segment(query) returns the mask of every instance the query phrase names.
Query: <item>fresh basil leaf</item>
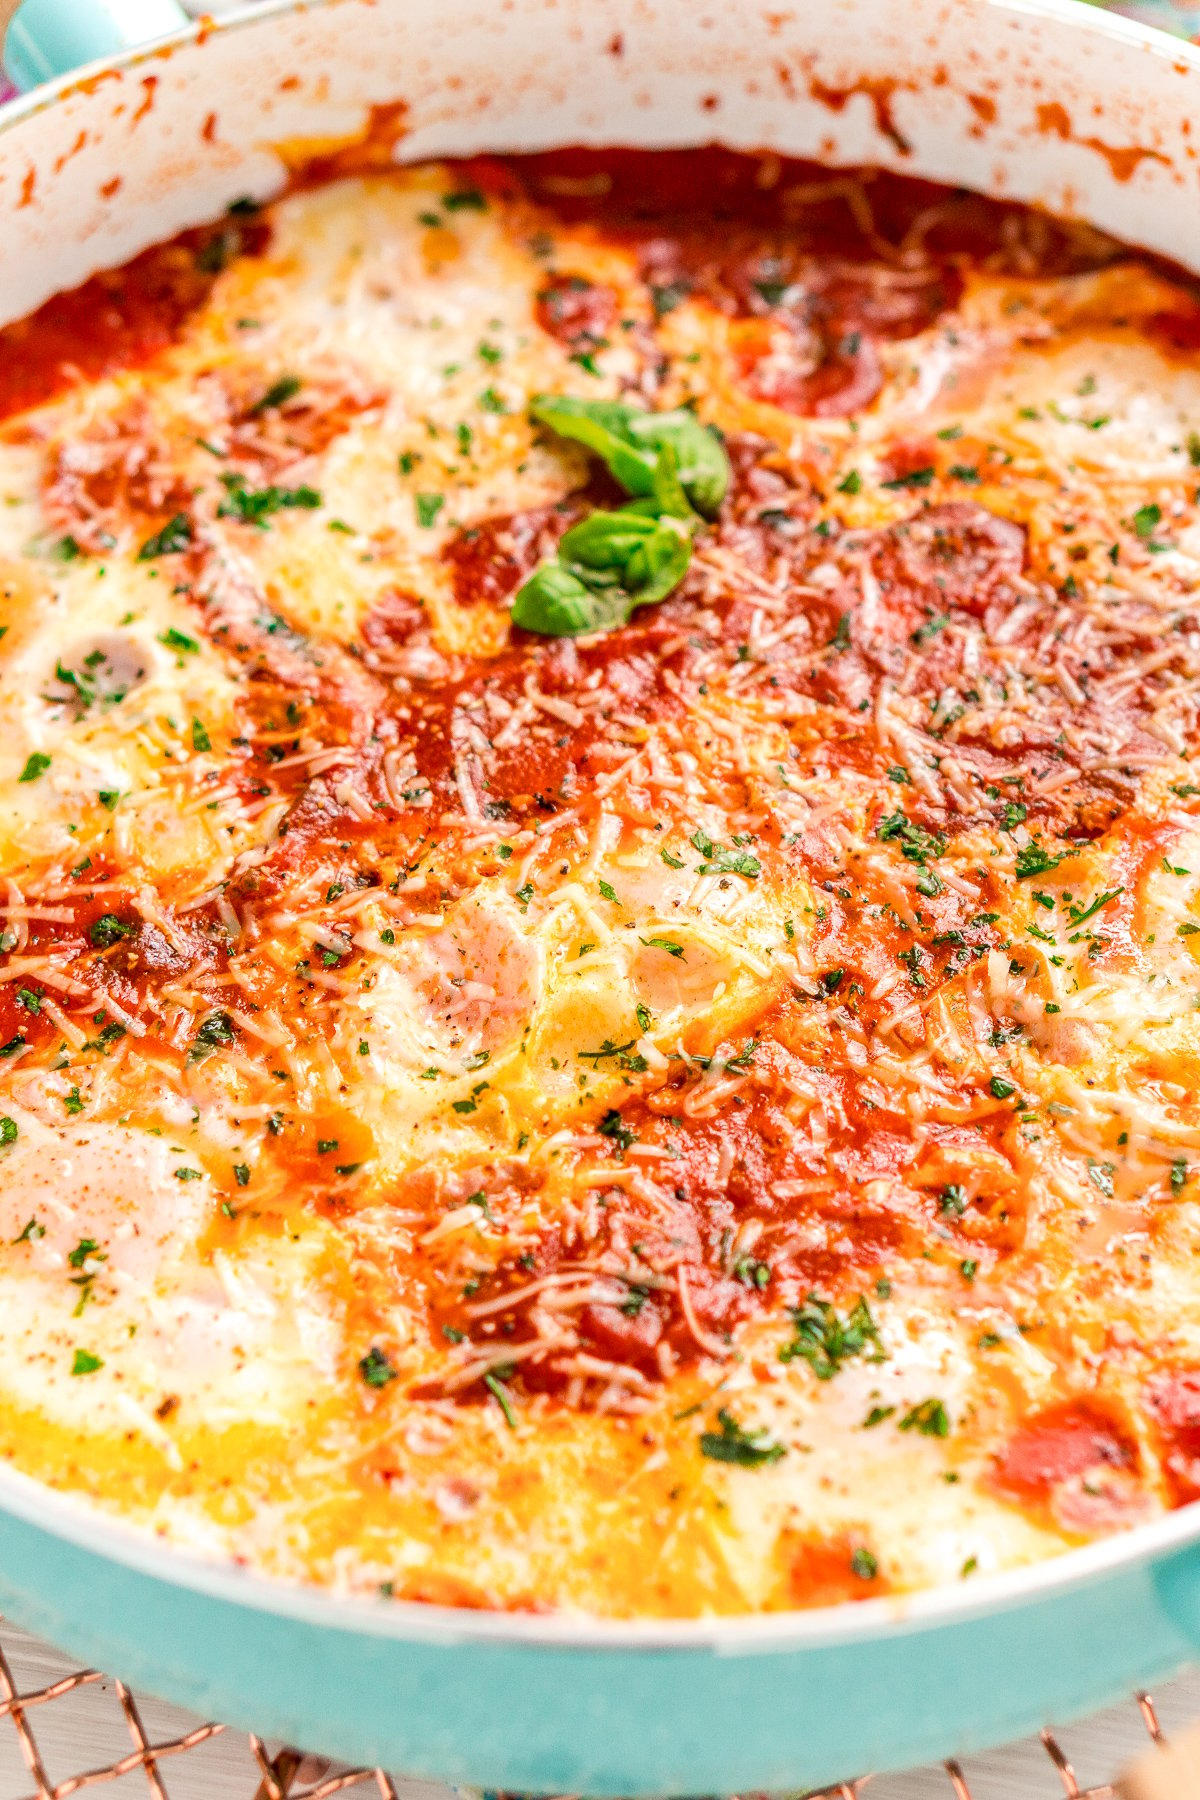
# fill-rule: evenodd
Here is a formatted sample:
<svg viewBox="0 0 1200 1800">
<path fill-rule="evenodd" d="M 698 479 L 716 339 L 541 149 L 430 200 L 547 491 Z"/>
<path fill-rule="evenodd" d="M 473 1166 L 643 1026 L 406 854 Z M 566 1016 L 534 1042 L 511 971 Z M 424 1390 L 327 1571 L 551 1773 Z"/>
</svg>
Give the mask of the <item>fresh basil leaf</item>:
<svg viewBox="0 0 1200 1800">
<path fill-rule="evenodd" d="M 659 601 L 676 586 L 688 569 L 691 557 L 691 538 L 686 526 L 670 517 L 653 518 L 628 508 L 617 512 L 597 512 L 564 534 L 559 546 L 560 561 L 591 587 L 610 586 L 615 576 L 628 597 L 626 617 L 633 606 Z"/>
<path fill-rule="evenodd" d="M 630 441 L 626 428 L 627 418 L 636 410 L 620 403 L 600 400 L 591 401 L 565 395 L 537 395 L 531 400 L 529 412 L 538 422 L 548 426 L 559 435 L 580 443 L 603 460 L 616 480 L 634 497 L 650 497 L 653 493 L 657 458 L 653 449 L 639 450 Z"/>
<path fill-rule="evenodd" d="M 564 563 L 578 565 L 589 571 L 623 570 L 630 557 L 659 531 L 660 525 L 655 517 L 631 509 L 612 512 L 599 510 L 568 530 L 559 543 L 559 557 Z"/>
<path fill-rule="evenodd" d="M 675 588 L 686 572 L 691 558 L 691 536 L 680 522 L 625 510 L 595 513 L 566 533 L 560 543 L 560 560 L 540 566 L 518 592 L 511 612 L 514 624 L 548 635 L 573 635 L 611 628 L 626 623 L 634 607 L 659 601 Z"/>
<path fill-rule="evenodd" d="M 137 561 L 153 560 L 161 556 L 183 553 L 193 542 L 193 527 L 190 519 L 185 513 L 177 513 L 156 533 L 143 544 L 138 553 Z"/>
<path fill-rule="evenodd" d="M 595 591 L 570 570 L 556 561 L 542 565 L 523 585 L 515 598 L 511 615 L 513 623 L 527 630 L 554 636 L 572 636 L 622 625 L 628 620 L 629 598 L 618 589 L 605 593 Z"/>
<path fill-rule="evenodd" d="M 582 399 L 572 396 L 537 395 L 530 403 L 531 416 L 563 436 L 581 443 L 604 460 L 611 474 L 637 500 L 655 500 L 659 510 L 688 518 L 693 508 L 709 517 L 717 512 L 730 480 L 729 462 L 719 438 L 687 409 L 655 412 L 612 401 Z"/>
<path fill-rule="evenodd" d="M 682 580 L 690 564 L 692 547 L 690 535 L 670 518 L 658 521 L 658 529 L 633 551 L 625 567 L 625 584 L 634 605 L 650 604 L 666 597 Z"/>
<path fill-rule="evenodd" d="M 677 454 L 673 445 L 667 441 L 659 448 L 656 459 L 654 490 L 650 497 L 630 503 L 635 510 L 652 511 L 658 515 L 668 515 L 691 523 L 696 517 L 681 479 Z"/>
<path fill-rule="evenodd" d="M 633 499 L 617 512 L 598 511 L 563 535 L 555 562 L 538 569 L 517 593 L 512 612 L 514 624 L 549 635 L 576 635 L 625 623 L 636 606 L 660 601 L 680 583 L 691 561 L 693 529 L 699 525 L 696 509 L 714 513 L 726 491 L 730 471 L 721 441 L 689 412 L 654 413 L 613 401 L 540 394 L 530 402 L 533 418 L 598 455 Z"/>
</svg>

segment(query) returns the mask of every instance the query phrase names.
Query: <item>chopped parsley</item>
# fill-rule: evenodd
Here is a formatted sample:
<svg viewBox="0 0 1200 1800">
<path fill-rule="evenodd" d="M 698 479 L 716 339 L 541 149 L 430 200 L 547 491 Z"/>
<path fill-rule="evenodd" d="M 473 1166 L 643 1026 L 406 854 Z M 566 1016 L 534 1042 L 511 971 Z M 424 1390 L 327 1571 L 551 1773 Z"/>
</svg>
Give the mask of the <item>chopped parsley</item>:
<svg viewBox="0 0 1200 1800">
<path fill-rule="evenodd" d="M 1065 852 L 1055 855 L 1049 854 L 1041 844 L 1035 842 L 1019 848 L 1015 861 L 1015 874 L 1018 879 L 1025 879 L 1056 869 L 1070 852 Z"/>
<path fill-rule="evenodd" d="M 950 1430 L 950 1420 L 944 1405 L 940 1399 L 930 1397 L 914 1406 L 898 1423 L 898 1429 L 905 1431 L 915 1430 L 922 1435 L 943 1438 L 948 1437 Z"/>
<path fill-rule="evenodd" d="M 1135 513 L 1132 520 L 1133 528 L 1137 536 L 1144 541 L 1152 539 L 1155 531 L 1162 519 L 1162 509 L 1157 503 L 1149 502 L 1140 507 Z"/>
<path fill-rule="evenodd" d="M 925 466 L 895 477 L 880 484 L 884 489 L 898 490 L 928 487 L 934 479 L 935 471 L 932 466 Z"/>
<path fill-rule="evenodd" d="M 302 385 L 300 378 L 293 374 L 285 374 L 270 385 L 260 398 L 248 411 L 247 417 L 255 417 L 269 410 L 279 408 L 299 393 Z"/>
<path fill-rule="evenodd" d="M 322 504 L 321 493 L 307 485 L 291 488 L 273 485 L 255 491 L 249 487 L 243 474 L 238 471 L 222 471 L 219 478 L 227 493 L 218 506 L 218 517 L 231 517 L 266 530 L 266 519 L 277 511 L 285 509 L 316 509 Z"/>
<path fill-rule="evenodd" d="M 473 1087 L 469 1098 L 452 1102 L 453 1110 L 462 1115 L 470 1114 L 478 1109 L 478 1096 L 491 1085 L 485 1081 L 477 1084 Z"/>
<path fill-rule="evenodd" d="M 605 1114 L 596 1127 L 599 1134 L 606 1137 L 616 1145 L 619 1156 L 623 1157 L 624 1153 L 637 1141 L 638 1133 L 623 1123 L 620 1112 L 616 1109 L 609 1109 Z"/>
<path fill-rule="evenodd" d="M 691 292 L 691 286 L 685 279 L 659 285 L 651 285 L 650 290 L 652 304 L 656 319 L 661 319 L 674 310 L 686 300 Z"/>
<path fill-rule="evenodd" d="M 930 857 L 940 856 L 945 848 L 945 841 L 939 834 L 929 832 L 909 819 L 903 812 L 897 810 L 883 819 L 877 827 L 877 835 L 882 841 L 899 841 L 902 854 L 907 860 L 922 864 Z"/>
<path fill-rule="evenodd" d="M 940 834 L 928 832 L 898 810 L 883 819 L 877 827 L 877 836 L 884 841 L 897 841 L 905 859 L 919 865 L 920 873 L 915 883 L 917 891 L 928 898 L 941 893 L 943 885 L 939 876 L 927 866 L 929 859 L 940 856 L 945 849 L 945 841 Z"/>
<path fill-rule="evenodd" d="M 698 828 L 692 835 L 690 842 L 705 860 L 700 865 L 698 871 L 700 875 L 735 873 L 754 880 L 761 872 L 761 863 L 757 858 L 740 849 L 730 850 L 710 839 L 703 830 Z"/>
<path fill-rule="evenodd" d="M 1079 925 L 1091 918 L 1105 906 L 1125 891 L 1123 886 L 1113 890 L 1109 890 L 1102 893 L 1086 907 L 1080 908 L 1070 904 L 1068 911 L 1072 924 Z"/>
<path fill-rule="evenodd" d="M 497 1401 L 509 1429 L 517 1430 L 517 1422 L 509 1390 L 496 1374 L 489 1372 L 483 1376 L 484 1385 Z"/>
<path fill-rule="evenodd" d="M 1112 1199 L 1114 1192 L 1115 1165 L 1110 1162 L 1101 1163 L 1092 1158 L 1088 1158 L 1088 1174 L 1094 1185 L 1105 1198 Z"/>
<path fill-rule="evenodd" d="M 200 649 L 199 641 L 173 627 L 169 627 L 165 632 L 159 634 L 158 641 L 166 647 L 184 653 L 197 653 Z"/>
<path fill-rule="evenodd" d="M 719 1432 L 705 1432 L 700 1435 L 699 1444 L 702 1455 L 712 1460 L 747 1468 L 758 1468 L 778 1462 L 786 1453 L 786 1447 L 772 1440 L 766 1431 L 746 1431 L 724 1407 L 718 1411 Z"/>
<path fill-rule="evenodd" d="M 379 1346 L 372 1346 L 364 1357 L 359 1360 L 358 1367 L 361 1376 L 367 1386 L 378 1389 L 383 1387 L 398 1377 L 398 1371 L 385 1352 Z"/>
<path fill-rule="evenodd" d="M 605 1038 L 596 1050 L 577 1051 L 576 1055 L 579 1060 L 590 1061 L 598 1071 L 600 1062 L 611 1058 L 615 1060 L 619 1068 L 640 1072 L 644 1072 L 648 1067 L 646 1059 L 639 1054 L 629 1055 L 638 1040 L 632 1039 L 623 1044 L 618 1044 L 609 1038 Z"/>
<path fill-rule="evenodd" d="M 95 920 L 89 929 L 89 937 L 92 945 L 98 948 L 108 948 L 122 939 L 134 934 L 138 927 L 120 919 L 112 913 L 108 913 Z"/>
<path fill-rule="evenodd" d="M 234 1023 L 228 1012 L 216 1011 L 208 1015 L 198 1028 L 188 1053 L 187 1061 L 190 1066 L 201 1061 L 215 1051 L 218 1047 L 232 1043 L 235 1037 Z"/>
<path fill-rule="evenodd" d="M 161 556 L 183 553 L 193 541 L 193 529 L 190 519 L 184 513 L 177 513 L 155 534 L 144 543 L 138 553 L 138 561 L 153 560 Z"/>
<path fill-rule="evenodd" d="M 845 1319 L 840 1318 L 833 1304 L 811 1291 L 804 1304 L 791 1312 L 794 1331 L 793 1339 L 779 1350 L 779 1361 L 786 1363 L 801 1358 L 807 1361 L 818 1379 L 825 1381 L 832 1379 L 847 1359 L 864 1353 L 870 1345 L 874 1348 L 871 1360 L 884 1360 L 886 1355 L 876 1322 L 864 1297 L 860 1296 Z"/>
<path fill-rule="evenodd" d="M 943 613 L 932 615 L 911 633 L 911 640 L 915 647 L 919 647 L 931 641 L 951 622 L 950 614 Z"/>
</svg>

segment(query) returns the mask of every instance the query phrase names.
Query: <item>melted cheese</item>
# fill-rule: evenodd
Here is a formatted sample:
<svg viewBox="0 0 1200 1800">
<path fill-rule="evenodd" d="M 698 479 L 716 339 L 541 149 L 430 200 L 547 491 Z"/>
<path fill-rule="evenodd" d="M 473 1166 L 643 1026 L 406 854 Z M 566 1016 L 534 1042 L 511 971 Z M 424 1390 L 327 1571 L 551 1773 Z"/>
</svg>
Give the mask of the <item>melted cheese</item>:
<svg viewBox="0 0 1200 1800">
<path fill-rule="evenodd" d="M 232 260 L 167 352 L 41 406 L 0 430 L 0 1005 L 0 1448 L 19 1467 L 180 1541 L 290 1577 L 441 1601 L 674 1614 L 770 1609 L 949 1581 L 1030 1560 L 1157 1511 L 1190 1492 L 1152 1384 L 1199 1362 L 1196 906 L 1200 852 L 1187 759 L 1195 739 L 1200 371 L 1154 324 L 1183 303 L 1175 283 L 1129 259 L 1056 277 L 973 263 L 937 316 L 878 343 L 878 384 L 851 413 L 775 402 L 812 347 L 779 281 L 743 305 L 694 269 L 666 304 L 646 269 L 662 242 L 462 185 L 462 173 L 436 166 L 297 192 L 272 208 L 267 250 Z M 737 488 L 679 594 L 607 646 L 516 640 L 506 604 L 590 476 L 583 454 L 534 430 L 527 401 L 542 390 L 695 405 L 741 448 Z M 1015 1476 L 1022 1431 L 1067 1409 L 1108 1420 L 1091 1462 L 1060 1443 L 1046 1479 Z M 571 338 L 545 296 L 559 280 L 606 296 L 609 324 Z M 874 297 L 927 276 L 873 263 Z"/>
</svg>

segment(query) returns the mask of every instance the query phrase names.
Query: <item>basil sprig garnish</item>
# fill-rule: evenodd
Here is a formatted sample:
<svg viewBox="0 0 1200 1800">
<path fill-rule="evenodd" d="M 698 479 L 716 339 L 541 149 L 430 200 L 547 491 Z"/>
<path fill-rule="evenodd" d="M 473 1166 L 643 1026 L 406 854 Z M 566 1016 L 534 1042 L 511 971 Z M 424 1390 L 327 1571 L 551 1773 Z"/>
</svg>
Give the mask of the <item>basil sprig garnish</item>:
<svg viewBox="0 0 1200 1800">
<path fill-rule="evenodd" d="M 560 543 L 558 559 L 542 564 L 517 593 L 512 612 L 514 623 L 546 635 L 573 635 L 612 628 L 626 623 L 634 607 L 662 600 L 681 581 L 691 561 L 691 532 L 686 522 L 669 516 L 656 518 L 624 509 L 614 512 L 598 511 L 566 533 Z"/>
<path fill-rule="evenodd" d="M 727 458 L 719 439 L 687 409 L 656 413 L 619 402 L 583 399 L 564 395 L 537 395 L 529 406 L 533 418 L 563 436 L 579 442 L 603 459 L 616 480 L 635 498 L 657 498 L 661 455 L 668 446 L 673 453 L 678 479 L 692 507 L 708 518 L 715 515 L 727 490 L 730 472 Z"/>
<path fill-rule="evenodd" d="M 718 509 L 729 484 L 729 464 L 719 438 L 688 411 L 650 412 L 618 402 L 585 400 L 569 396 L 535 396 L 529 408 L 534 419 L 594 452 L 633 499 L 618 511 L 598 511 L 563 535 L 555 560 L 543 564 L 520 588 L 511 611 L 514 624 L 547 635 L 574 635 L 626 624 L 635 607 L 660 601 L 677 586 L 689 567 L 694 530 Z"/>
</svg>

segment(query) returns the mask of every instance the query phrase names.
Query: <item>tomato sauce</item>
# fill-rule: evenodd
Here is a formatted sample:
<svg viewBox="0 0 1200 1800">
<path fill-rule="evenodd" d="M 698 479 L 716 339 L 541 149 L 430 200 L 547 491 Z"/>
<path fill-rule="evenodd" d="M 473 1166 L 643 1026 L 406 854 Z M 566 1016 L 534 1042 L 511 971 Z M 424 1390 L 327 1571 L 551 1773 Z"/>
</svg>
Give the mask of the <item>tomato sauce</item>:
<svg viewBox="0 0 1200 1800">
<path fill-rule="evenodd" d="M 443 554 L 450 570 L 455 596 L 460 605 L 505 605 L 518 587 L 542 561 L 553 555 L 561 535 L 586 514 L 583 494 L 560 503 L 486 521 L 482 525 L 458 532 Z"/>
<path fill-rule="evenodd" d="M 567 811 L 593 822 L 596 785 L 627 747 L 609 727 L 701 730 L 680 697 L 691 652 L 748 664 L 765 583 L 788 637 L 780 659 L 753 664 L 739 693 L 769 706 L 783 674 L 797 706 L 784 751 L 808 780 L 855 770 L 871 793 L 858 846 L 832 842 L 817 823 L 760 834 L 780 872 L 815 899 L 803 929 L 816 973 L 803 987 L 766 980 L 735 1041 L 714 1046 L 694 1031 L 662 1080 L 594 1120 L 606 1163 L 590 1240 L 553 1214 L 535 1244 L 472 1278 L 423 1267 L 431 1340 L 493 1347 L 521 1336 L 536 1284 L 576 1263 L 623 1272 L 578 1311 L 579 1351 L 660 1380 L 730 1347 L 745 1321 L 794 1311 L 819 1294 L 866 1306 L 902 1264 L 927 1266 L 930 1280 L 987 1278 L 1024 1244 L 1032 1152 L 1021 1134 L 1022 1093 L 964 1054 L 917 1117 L 909 1092 L 865 1080 L 866 1044 L 886 1026 L 905 1044 L 904 998 L 955 1003 L 957 979 L 999 950 L 1017 975 L 1022 951 L 998 924 L 1011 880 L 975 869 L 982 908 L 968 919 L 933 867 L 948 842 L 981 826 L 1053 840 L 1052 868 L 1110 825 L 1124 806 L 1079 730 L 1070 685 L 1128 674 L 1107 708 L 1131 759 L 1161 748 L 1148 725 L 1170 661 L 1141 677 L 1146 635 L 1113 621 L 1101 637 L 1079 630 L 1087 603 L 1067 582 L 1045 599 L 1046 548 L 971 495 L 998 466 L 988 445 L 915 434 L 887 446 L 882 473 L 905 516 L 860 529 L 826 516 L 822 479 L 747 432 L 727 440 L 735 479 L 690 574 L 672 595 L 599 640 L 553 640 L 516 630 L 488 654 L 440 652 L 418 595 L 387 589 L 350 645 L 308 638 L 282 616 L 219 591 L 204 545 L 190 542 L 173 567 L 202 627 L 242 676 L 238 736 L 221 750 L 236 790 L 288 808 L 271 848 L 230 877 L 223 899 L 264 909 L 320 866 L 394 895 L 427 856 L 431 911 L 503 865 L 446 845 L 445 816 L 461 822 L 462 717 L 549 700 L 553 728 L 496 735 L 473 824 L 539 827 Z M 722 314 L 743 394 L 801 416 L 844 417 L 869 405 L 883 384 L 883 347 L 927 330 L 959 300 L 972 265 L 1028 275 L 1032 217 L 1038 273 L 1077 274 L 1103 266 L 1118 250 L 1023 209 L 875 170 L 836 175 L 815 165 L 708 148 L 692 152 L 569 151 L 456 164 L 455 180 L 633 245 L 658 326 L 691 296 Z M 268 228 L 237 213 L 58 298 L 0 336 L 0 415 L 154 355 L 172 342 L 232 254 L 261 254 Z M 113 895 L 80 895 L 70 926 L 31 928 L 31 947 L 92 944 L 96 986 L 153 1015 L 156 985 L 182 971 L 220 970 L 228 955 L 214 905 L 190 913 L 181 950 Z M 995 1461 L 995 1489 L 1019 1503 L 1048 1507 L 1062 1487 L 1140 1470 L 1136 1440 L 1098 1399 L 1055 1404 L 1020 1423 Z M 450 536 L 442 558 L 458 606 L 502 615 L 515 591 L 578 518 L 619 496 L 596 474 L 565 501 L 487 520 Z M 64 450 L 50 472 L 47 512 L 87 548 L 101 548 L 105 513 L 156 529 L 191 499 L 145 455 L 79 471 Z M 319 455 L 373 395 L 322 394 L 316 385 L 267 406 L 261 388 L 234 397 L 231 447 L 266 480 L 296 450 Z M 968 628 L 983 623 L 1030 669 L 1023 712 L 1002 752 L 969 712 Z M 579 358 L 602 346 L 619 322 L 615 290 L 552 266 L 536 298 L 538 324 Z M 1163 1375 L 1147 1392 L 1175 1498 L 1200 1498 L 1200 1374 Z M 851 1538 L 795 1540 L 781 1578 L 795 1600 L 883 1591 L 869 1554 Z M 917 783 L 878 719 L 899 682 L 920 711 L 925 751 L 971 776 L 957 811 Z M 1128 907 L 1158 844 L 1132 826 L 1123 850 L 1131 871 L 1091 933 L 1100 953 L 1129 942 Z M 897 917 L 893 877 L 871 855 L 883 841 L 923 870 L 909 923 Z M 516 1208 L 544 1177 L 501 1160 L 486 1172 L 490 1206 Z M 0 1035 L 49 1041 L 47 1022 L 0 987 Z M 426 1170 L 401 1179 L 390 1199 L 436 1218 L 446 1198 Z M 390 784 L 388 758 L 398 745 L 416 745 L 423 809 Z M 569 1392 L 569 1378 L 533 1361 L 514 1374 L 515 1391 Z M 290 1173 L 317 1188 L 326 1167 L 309 1140 L 289 1145 Z M 347 1116 L 335 1133 L 355 1167 L 373 1146 Z M 696 1076 L 719 1063 L 721 1105 L 693 1105 Z M 1193 327 L 1185 295 L 1160 331 L 1187 348 Z M 650 789 L 625 797 L 626 820 L 659 826 Z M 652 1203 L 625 1180 L 640 1151 L 656 1174 Z M 989 1049 L 1024 1029 L 997 1003 Z M 347 753 L 313 780 L 305 758 L 333 748 Z M 350 816 L 337 791 L 352 774 L 362 812 Z M 805 1135 L 809 1100 L 828 1123 L 821 1140 Z M 713 582 L 711 557 L 726 557 L 737 579 Z M 326 952 L 325 968 L 352 969 L 351 949 Z M 1036 662 L 1052 631 L 1054 670 Z M 962 498 L 927 500 L 954 479 Z M 408 679 L 417 652 L 434 672 Z M 461 1398 L 486 1401 L 482 1376 Z M 1065 775 L 1042 793 L 1034 775 Z"/>
<path fill-rule="evenodd" d="M 766 315 L 784 298 L 785 328 L 793 333 L 815 317 L 822 374 L 787 403 L 838 412 L 861 402 L 872 378 L 862 370 L 876 338 L 909 335 L 954 301 L 953 259 L 996 255 L 1005 220 L 1023 209 L 886 172 L 866 171 L 867 213 L 847 180 L 815 164 L 769 155 L 751 157 L 709 146 L 689 151 L 565 150 L 505 158 L 476 158 L 454 165 L 463 185 L 512 196 L 523 194 L 567 220 L 602 219 L 608 232 L 638 240 L 661 307 L 695 287 L 742 316 Z M 237 254 L 262 254 L 270 230 L 241 202 L 221 222 L 189 231 L 50 300 L 28 318 L 0 330 L 0 420 L 45 401 L 81 379 L 93 379 L 144 363 L 172 343 L 190 315 L 204 303 L 220 270 Z M 575 349 L 599 342 L 613 326 L 616 300 L 609 289 L 555 270 L 539 298 L 539 320 Z M 880 292 L 847 272 L 789 287 L 794 259 L 836 257 L 840 266 L 867 263 L 883 240 L 900 244 L 918 230 L 922 245 L 946 263 L 930 284 L 927 276 Z M 1048 219 L 1039 262 L 1043 272 L 1076 272 L 1090 263 L 1069 233 Z M 357 163 L 351 151 L 332 170 L 320 165 L 298 174 L 293 185 L 304 186 L 331 174 L 380 167 L 373 139 Z M 762 232 L 779 233 L 780 257 L 764 269 Z M 728 246 L 718 267 L 712 265 L 713 225 Z M 1172 320 L 1165 328 L 1191 333 L 1192 324 Z"/>
<path fill-rule="evenodd" d="M 81 380 L 95 380 L 148 361 L 174 341 L 190 316 L 204 303 L 221 269 L 238 254 L 261 254 L 270 236 L 264 221 L 236 210 L 220 223 L 187 231 L 169 242 L 147 250 L 120 269 L 95 275 L 76 288 L 54 296 L 32 315 L 0 330 L 0 420 L 46 401 Z"/>
<path fill-rule="evenodd" d="M 577 353 L 584 354 L 605 344 L 616 319 L 617 297 L 614 289 L 573 274 L 553 274 L 537 295 L 537 319 L 542 328 Z"/>
</svg>

